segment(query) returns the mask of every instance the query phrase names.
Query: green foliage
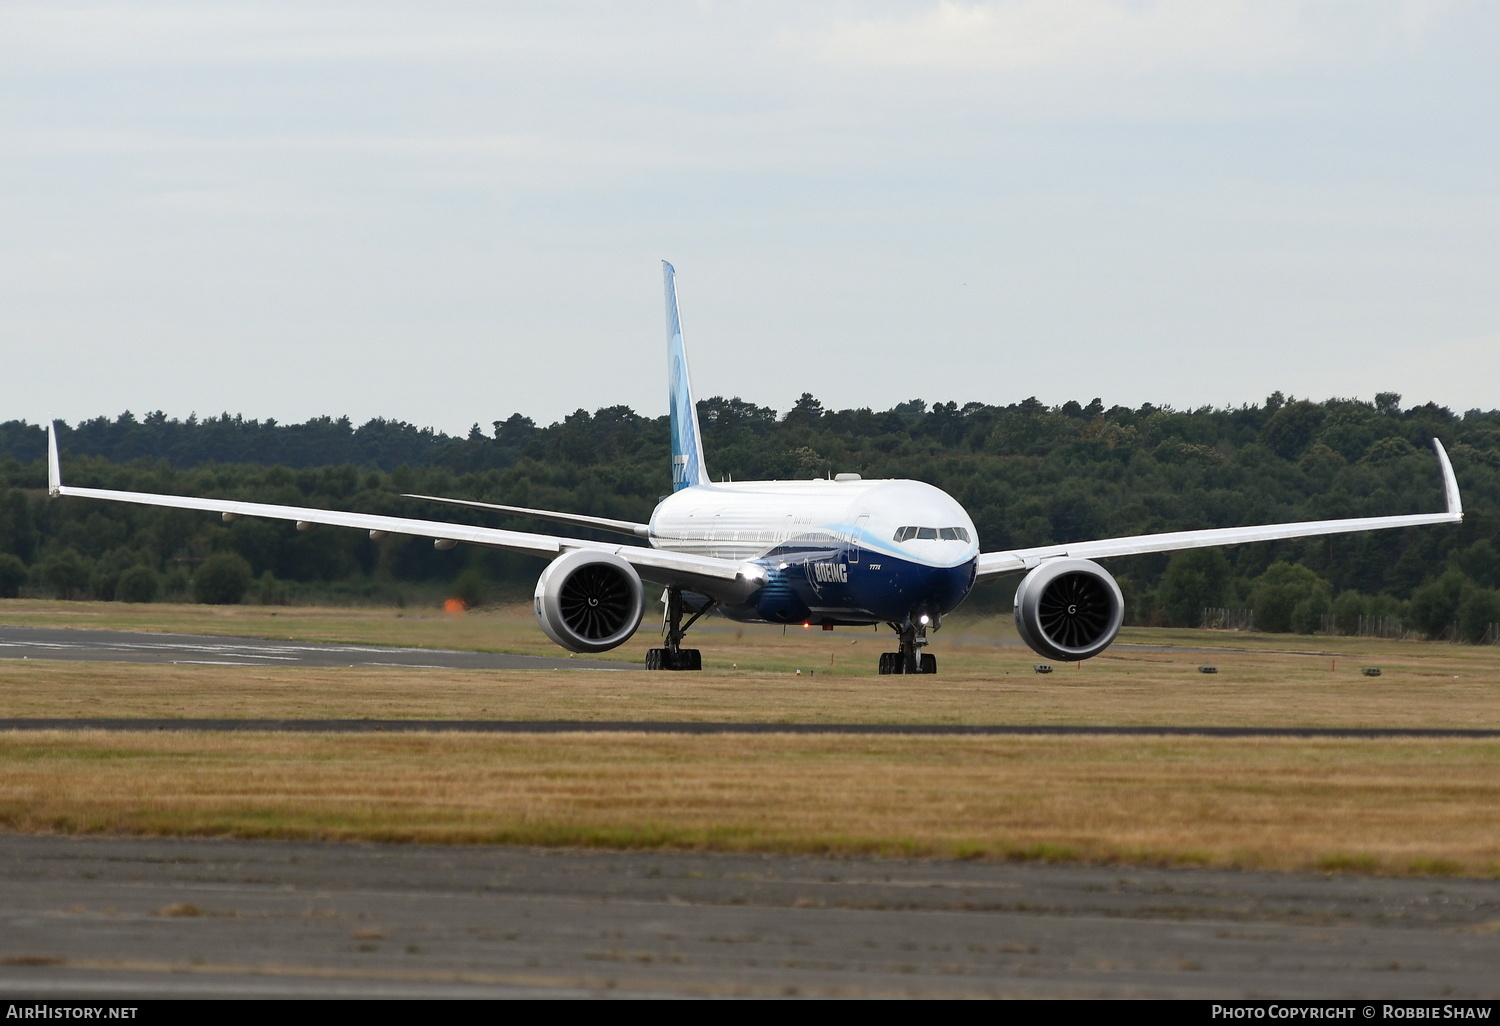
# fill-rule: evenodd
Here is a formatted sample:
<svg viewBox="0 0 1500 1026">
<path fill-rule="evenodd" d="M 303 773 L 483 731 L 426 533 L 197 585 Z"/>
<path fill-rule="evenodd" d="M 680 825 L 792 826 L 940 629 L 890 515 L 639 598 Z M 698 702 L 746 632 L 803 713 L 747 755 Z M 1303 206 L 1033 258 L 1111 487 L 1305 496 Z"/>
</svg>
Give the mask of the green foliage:
<svg viewBox="0 0 1500 1026">
<path fill-rule="evenodd" d="M 1308 567 L 1280 561 L 1271 565 L 1254 583 L 1251 598 L 1256 628 L 1275 633 L 1311 633 L 1318 628 L 1319 619 L 1331 605 L 1328 584 Z"/>
<path fill-rule="evenodd" d="M 1416 448 L 1403 437 L 1386 437 L 1372 444 L 1363 458 L 1365 462 L 1375 466 L 1386 466 L 1416 454 Z"/>
<path fill-rule="evenodd" d="M 89 585 L 92 572 L 92 563 L 71 547 L 43 558 L 38 568 L 42 582 L 60 599 L 77 599 L 83 597 Z"/>
<path fill-rule="evenodd" d="M 1460 605 L 1476 585 L 1459 570 L 1449 570 L 1441 576 L 1422 585 L 1413 592 L 1411 603 L 1412 624 L 1431 638 L 1440 638 L 1457 622 Z"/>
<path fill-rule="evenodd" d="M 1313 634 L 1321 629 L 1322 619 L 1329 611 L 1331 605 L 1327 586 L 1320 581 L 1321 586 L 1306 597 L 1298 601 L 1292 608 L 1290 620 L 1291 632 L 1301 634 Z"/>
<path fill-rule="evenodd" d="M 0 597 L 14 598 L 19 595 L 21 586 L 25 584 L 29 577 L 28 569 L 22 560 L 9 553 L 2 553 L 0 557 Z"/>
<path fill-rule="evenodd" d="M 272 572 L 268 568 L 261 575 L 257 583 L 257 600 L 260 605 L 281 605 L 286 604 L 286 590 L 275 578 Z"/>
<path fill-rule="evenodd" d="M 1158 591 L 1158 600 L 1169 626 L 1192 627 L 1200 624 L 1203 608 L 1226 605 L 1232 577 L 1232 567 L 1220 549 L 1197 549 L 1177 553 L 1170 560 Z"/>
<path fill-rule="evenodd" d="M 1293 401 L 1281 407 L 1270 417 L 1261 433 L 1260 440 L 1282 458 L 1287 460 L 1296 459 L 1313 441 L 1327 414 L 1321 406 L 1305 401 Z"/>
<path fill-rule="evenodd" d="M 1353 590 L 1348 590 L 1339 594 L 1332 603 L 1332 610 L 1336 632 L 1343 635 L 1353 635 L 1358 631 L 1360 617 L 1370 615 L 1368 598 Z"/>
<path fill-rule="evenodd" d="M 1457 609 L 1458 632 L 1460 640 L 1473 644 L 1484 640 L 1491 624 L 1500 623 L 1500 590 L 1476 587 L 1464 594 Z"/>
<path fill-rule="evenodd" d="M 193 593 L 197 602 L 209 604 L 237 604 L 241 602 L 248 588 L 252 576 L 250 564 L 241 556 L 235 553 L 221 552 L 209 557 L 199 568 L 193 579 Z"/>
<path fill-rule="evenodd" d="M 461 573 L 455 582 L 452 591 L 452 597 L 459 599 L 464 603 L 465 608 L 472 609 L 483 605 L 488 601 L 489 593 L 488 583 L 478 569 L 471 567 Z"/>
<path fill-rule="evenodd" d="M 1450 565 L 1481 586 L 1489 588 L 1500 586 L 1500 555 L 1488 539 L 1482 539 L 1463 549 L 1454 551 L 1449 558 Z"/>
<path fill-rule="evenodd" d="M 115 598 L 120 601 L 130 603 L 149 603 L 156 599 L 160 585 L 159 575 L 150 566 L 136 565 L 121 573 L 115 591 Z"/>
</svg>

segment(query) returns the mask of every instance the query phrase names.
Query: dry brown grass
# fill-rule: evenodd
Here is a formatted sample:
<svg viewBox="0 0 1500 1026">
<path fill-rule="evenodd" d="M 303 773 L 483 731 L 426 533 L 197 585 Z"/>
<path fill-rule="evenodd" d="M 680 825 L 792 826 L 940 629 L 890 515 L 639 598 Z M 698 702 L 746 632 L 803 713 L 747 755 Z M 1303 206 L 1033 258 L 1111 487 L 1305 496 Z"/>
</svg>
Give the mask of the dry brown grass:
<svg viewBox="0 0 1500 1026">
<path fill-rule="evenodd" d="M 377 667 L 343 668 L 250 667 L 0 660 L 0 717 L 421 718 L 452 719 L 710 720 L 793 722 L 957 723 L 1272 726 L 1500 727 L 1500 687 L 1493 673 L 1477 667 L 1442 664 L 1449 646 L 1431 646 L 1440 650 L 1431 662 L 1392 668 L 1379 678 L 1360 677 L 1356 662 L 1331 673 L 1327 661 L 1254 653 L 1219 659 L 1220 673 L 1210 676 L 1195 672 L 1202 653 L 1125 652 L 1041 677 L 1029 671 L 1029 663 L 1011 671 L 952 668 L 933 678 L 818 674 L 799 677 L 784 671 L 713 670 L 698 674 L 591 671 L 460 671 Z"/>
<path fill-rule="evenodd" d="M 1434 741 L 724 736 L 132 735 L 0 734 L 0 827 L 24 830 L 943 854 L 1009 858 L 1064 858 L 1393 872 L 1499 874 L 1500 838 L 1493 813 L 1500 790 L 1500 743 Z M 1405 642 L 1132 630 L 1105 657 L 1039 677 L 1005 620 L 955 620 L 935 641 L 943 673 L 934 678 L 877 677 L 873 662 L 888 642 L 871 632 L 796 631 L 717 624 L 697 638 L 711 669 L 701 674 L 570 671 L 483 672 L 417 669 L 185 666 L 0 660 L 0 717 L 439 718 L 1276 726 L 1500 727 L 1500 649 Z M 555 653 L 523 611 L 500 610 L 459 618 L 388 611 L 0 603 L 0 621 L 188 631 Z M 638 660 L 653 636 L 645 630 L 619 655 Z M 1381 678 L 1361 677 L 1361 665 L 1381 665 Z"/>
<path fill-rule="evenodd" d="M 525 736 L 131 735 L 49 733 L 0 736 L 0 825 L 13 830 L 486 843 L 555 844 L 1058 859 L 1482 875 L 1500 875 L 1500 839 L 1492 812 L 1500 801 L 1499 743 L 1414 741 L 1058 738 L 708 737 L 626 735 Z"/>
</svg>

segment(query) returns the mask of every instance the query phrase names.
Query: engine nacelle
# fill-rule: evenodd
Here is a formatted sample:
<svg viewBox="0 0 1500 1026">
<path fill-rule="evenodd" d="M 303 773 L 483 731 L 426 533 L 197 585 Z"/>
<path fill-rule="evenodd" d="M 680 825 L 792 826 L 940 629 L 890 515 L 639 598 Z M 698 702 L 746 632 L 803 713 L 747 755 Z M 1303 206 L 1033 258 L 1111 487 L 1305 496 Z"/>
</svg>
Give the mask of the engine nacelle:
<svg viewBox="0 0 1500 1026">
<path fill-rule="evenodd" d="M 1123 597 L 1118 585 L 1109 573 L 1092 561 L 1080 559 L 1060 559 L 1044 563 L 1031 571 L 1018 586 L 1015 597 L 1015 620 L 1022 639 L 1039 655 L 1059 661 L 1074 661 L 1090 658 L 1102 652 L 1117 636 L 1123 621 Z"/>
<path fill-rule="evenodd" d="M 640 577 L 627 561 L 613 553 L 585 550 L 573 550 L 554 560 L 539 577 L 534 596 L 534 610 L 543 632 L 561 647 L 574 652 L 601 652 L 620 646 L 633 635 L 641 622 L 645 608 L 645 593 Z"/>
</svg>

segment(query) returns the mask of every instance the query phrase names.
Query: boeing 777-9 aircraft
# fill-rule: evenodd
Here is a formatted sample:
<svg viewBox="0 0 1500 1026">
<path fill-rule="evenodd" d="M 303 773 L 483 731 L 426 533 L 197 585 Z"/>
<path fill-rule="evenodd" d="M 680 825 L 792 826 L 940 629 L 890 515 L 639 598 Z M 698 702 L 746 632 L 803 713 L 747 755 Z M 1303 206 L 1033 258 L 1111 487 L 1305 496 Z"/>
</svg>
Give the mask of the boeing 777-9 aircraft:
<svg viewBox="0 0 1500 1026">
<path fill-rule="evenodd" d="M 1121 590 L 1098 558 L 1462 521 L 1461 501 L 1450 461 L 1439 440 L 1433 440 L 1446 491 L 1446 512 L 1177 532 L 982 552 L 973 522 L 959 503 L 939 488 L 914 480 L 862 480 L 858 474 L 840 474 L 831 480 L 713 483 L 707 473 L 684 347 L 672 265 L 664 262 L 673 492 L 658 503 L 648 524 L 438 497 L 412 496 L 592 528 L 638 539 L 618 544 L 425 520 L 237 501 L 63 486 L 55 434 L 49 423 L 49 494 L 214 512 L 227 521 L 246 516 L 367 530 L 374 540 L 394 535 L 429 538 L 442 550 L 463 542 L 549 558 L 534 592 L 534 613 L 547 636 L 568 651 L 595 653 L 617 648 L 635 634 L 648 604 L 644 581 L 664 587 L 663 647 L 648 650 L 647 669 L 700 670 L 700 651 L 682 646 L 689 627 L 711 609 L 736 621 L 831 626 L 887 625 L 897 634 L 897 650 L 880 655 L 879 673 L 936 673 L 936 657 L 923 651 L 929 636 L 978 584 L 1003 575 L 1023 574 L 1015 595 L 1015 618 L 1021 637 L 1042 657 L 1065 662 L 1100 654 L 1116 637 L 1124 617 Z"/>
</svg>

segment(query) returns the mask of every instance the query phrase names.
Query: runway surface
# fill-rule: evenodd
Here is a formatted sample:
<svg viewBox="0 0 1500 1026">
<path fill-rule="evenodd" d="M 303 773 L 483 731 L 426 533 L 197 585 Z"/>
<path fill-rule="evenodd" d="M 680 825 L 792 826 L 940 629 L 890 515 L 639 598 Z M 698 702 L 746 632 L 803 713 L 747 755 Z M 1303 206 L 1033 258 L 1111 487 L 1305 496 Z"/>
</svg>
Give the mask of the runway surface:
<svg viewBox="0 0 1500 1026">
<path fill-rule="evenodd" d="M 565 657 L 543 657 L 467 651 L 269 640 L 248 637 L 176 634 L 20 626 L 0 626 L 0 658 L 251 666 L 344 667 L 348 666 L 465 669 L 640 669 L 639 663 Z"/>
<path fill-rule="evenodd" d="M 0 835 L 0 993 L 12 998 L 283 997 L 311 996 L 406 997 L 733 995 L 819 995 L 1493 998 L 1500 994 L 1500 895 L 1493 882 L 937 861 L 195 840 L 105 839 Z"/>
<path fill-rule="evenodd" d="M 1027 736 L 1201 736 L 1231 738 L 1491 739 L 1500 737 L 1500 729 L 1312 727 L 994 725 L 743 722 L 713 721 L 617 721 L 296 719 L 123 718 L 0 718 L 0 731 L 65 731 L 170 732 L 412 733 L 417 732 L 495 734 L 633 733 L 705 735 L 789 734 L 810 735 Z"/>
</svg>

